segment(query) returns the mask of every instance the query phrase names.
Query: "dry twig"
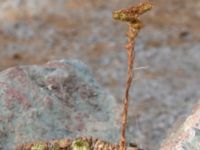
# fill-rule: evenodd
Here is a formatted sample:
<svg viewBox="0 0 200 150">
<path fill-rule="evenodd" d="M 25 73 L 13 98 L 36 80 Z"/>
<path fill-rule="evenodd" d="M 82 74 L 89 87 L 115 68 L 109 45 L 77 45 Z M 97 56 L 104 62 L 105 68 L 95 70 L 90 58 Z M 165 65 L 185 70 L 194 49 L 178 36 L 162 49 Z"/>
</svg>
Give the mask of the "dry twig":
<svg viewBox="0 0 200 150">
<path fill-rule="evenodd" d="M 129 96 L 129 92 L 133 78 L 134 74 L 133 73 L 133 69 L 135 57 L 135 52 L 134 47 L 135 43 L 135 39 L 138 33 L 142 27 L 142 24 L 140 20 L 139 19 L 140 15 L 141 15 L 152 8 L 152 4 L 149 2 L 145 2 L 143 3 L 142 3 L 137 6 L 132 6 L 132 7 L 116 11 L 113 12 L 113 18 L 117 20 L 124 21 L 128 23 L 128 33 L 127 31 L 128 42 L 125 46 L 126 50 L 127 48 L 128 62 L 128 77 L 127 77 L 125 93 L 124 98 L 124 106 L 122 114 L 122 126 L 121 133 L 120 146 L 120 150 L 126 150 L 126 132 L 127 120 L 128 106 Z"/>
</svg>

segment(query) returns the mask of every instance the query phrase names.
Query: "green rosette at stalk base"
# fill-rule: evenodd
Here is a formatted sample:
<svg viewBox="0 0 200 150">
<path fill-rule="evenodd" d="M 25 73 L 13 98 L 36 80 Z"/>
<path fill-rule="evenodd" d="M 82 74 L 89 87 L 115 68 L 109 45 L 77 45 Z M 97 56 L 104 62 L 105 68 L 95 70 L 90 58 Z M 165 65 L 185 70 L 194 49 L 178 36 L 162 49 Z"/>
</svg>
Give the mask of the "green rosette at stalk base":
<svg viewBox="0 0 200 150">
<path fill-rule="evenodd" d="M 90 146 L 88 142 L 80 139 L 76 140 L 72 143 L 72 150 L 89 150 L 90 148 Z"/>
</svg>

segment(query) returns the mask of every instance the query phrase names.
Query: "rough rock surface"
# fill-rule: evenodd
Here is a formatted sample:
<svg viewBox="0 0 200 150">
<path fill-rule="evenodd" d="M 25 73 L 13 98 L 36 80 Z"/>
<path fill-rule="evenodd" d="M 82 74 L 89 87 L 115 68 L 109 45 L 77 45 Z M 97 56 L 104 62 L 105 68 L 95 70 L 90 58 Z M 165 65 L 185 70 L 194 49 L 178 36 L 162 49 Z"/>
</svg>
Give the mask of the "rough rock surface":
<svg viewBox="0 0 200 150">
<path fill-rule="evenodd" d="M 19 144 L 36 140 L 46 140 L 56 138 L 71 137 L 83 135 L 98 137 L 115 143 L 118 140 L 119 124 L 116 123 L 120 115 L 117 110 L 117 104 L 114 98 L 97 84 L 97 83 L 93 78 L 85 65 L 79 61 L 73 60 L 70 61 L 62 60 L 60 61 L 53 61 L 43 65 L 21 66 L 8 69 L 0 73 L 0 149 L 6 150 L 14 149 L 15 144 Z"/>
<path fill-rule="evenodd" d="M 187 117 L 183 123 L 179 122 L 180 123 L 175 125 L 167 139 L 165 140 L 160 150 L 200 150 L 200 100 L 199 103 L 195 105 L 195 107 L 192 113 Z"/>
</svg>

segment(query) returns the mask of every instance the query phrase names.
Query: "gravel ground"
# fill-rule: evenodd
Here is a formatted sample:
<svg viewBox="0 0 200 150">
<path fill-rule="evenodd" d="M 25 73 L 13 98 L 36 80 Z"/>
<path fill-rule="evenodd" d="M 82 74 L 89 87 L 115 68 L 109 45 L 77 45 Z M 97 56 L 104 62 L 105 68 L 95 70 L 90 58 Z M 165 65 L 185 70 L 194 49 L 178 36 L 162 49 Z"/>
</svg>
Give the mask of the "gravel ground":
<svg viewBox="0 0 200 150">
<path fill-rule="evenodd" d="M 5 0 L 1 2 L 0 17 L 0 54 L 0 69 L 2 70 L 13 65 L 28 64 L 39 64 L 51 60 L 66 58 L 80 59 L 90 67 L 94 75 L 100 84 L 112 93 L 120 104 L 123 95 L 126 72 L 126 64 L 127 60 L 125 51 L 123 47 L 126 41 L 125 33 L 127 28 L 125 24 L 120 23 L 111 19 L 111 11 L 128 5 L 138 1 L 127 0 L 123 2 L 116 0 L 101 1 L 99 0 L 94 1 L 62 0 L 57 1 L 49 0 L 44 0 L 43 2 L 30 0 L 25 1 L 21 0 Z M 168 130 L 178 117 L 186 115 L 190 111 L 192 106 L 198 101 L 200 94 L 198 90 L 200 87 L 198 75 L 200 74 L 199 60 L 200 52 L 200 30 L 199 26 L 200 22 L 200 2 L 197 0 L 185 1 L 187 0 L 178 0 L 168 1 L 162 0 L 158 1 L 154 0 L 155 6 L 154 10 L 147 14 L 143 18 L 145 27 L 140 34 L 136 44 L 136 64 L 135 68 L 142 67 L 146 69 L 135 69 L 135 75 L 134 88 L 131 89 L 131 98 L 130 105 L 128 134 L 130 141 L 139 143 L 144 149 L 157 150 L 161 142 L 166 135 Z"/>
</svg>

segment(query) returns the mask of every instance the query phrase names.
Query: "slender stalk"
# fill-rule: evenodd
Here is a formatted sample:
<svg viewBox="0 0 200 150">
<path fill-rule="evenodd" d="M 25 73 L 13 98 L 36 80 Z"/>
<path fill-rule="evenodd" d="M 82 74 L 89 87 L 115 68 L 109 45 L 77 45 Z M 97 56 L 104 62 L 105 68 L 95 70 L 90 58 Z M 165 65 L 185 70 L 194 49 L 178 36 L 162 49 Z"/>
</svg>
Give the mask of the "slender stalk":
<svg viewBox="0 0 200 150">
<path fill-rule="evenodd" d="M 134 48 L 135 44 L 135 39 L 142 26 L 142 24 L 140 20 L 139 21 L 139 16 L 152 8 L 152 4 L 149 2 L 145 2 L 137 6 L 133 6 L 129 8 L 113 12 L 113 18 L 117 20 L 128 22 L 128 31 L 127 33 L 128 41 L 125 47 L 127 49 L 128 65 L 128 72 L 124 97 L 124 102 L 122 116 L 122 121 L 121 119 L 122 124 L 121 131 L 120 146 L 120 150 L 126 150 L 126 130 L 127 122 L 128 110 L 129 96 L 129 92 L 132 82 L 134 76 L 133 67 L 134 69 L 135 56 L 135 52 Z"/>
<path fill-rule="evenodd" d="M 131 86 L 134 75 L 133 68 L 134 68 L 135 52 L 134 48 L 135 42 L 135 38 L 137 35 L 139 30 L 132 28 L 132 24 L 129 24 L 129 30 L 127 34 L 128 34 L 128 42 L 125 47 L 127 49 L 128 65 L 128 74 L 126 82 L 126 86 L 124 98 L 124 106 L 122 116 L 122 123 L 121 138 L 120 145 L 122 149 L 122 150 L 126 150 L 126 134 L 125 136 L 127 123 L 128 109 L 129 95 L 129 91 Z"/>
</svg>

